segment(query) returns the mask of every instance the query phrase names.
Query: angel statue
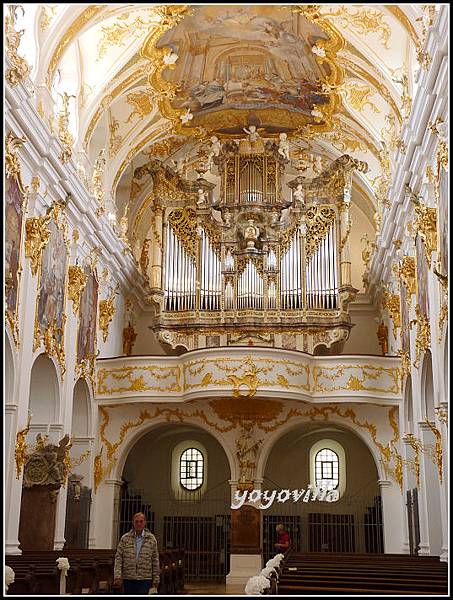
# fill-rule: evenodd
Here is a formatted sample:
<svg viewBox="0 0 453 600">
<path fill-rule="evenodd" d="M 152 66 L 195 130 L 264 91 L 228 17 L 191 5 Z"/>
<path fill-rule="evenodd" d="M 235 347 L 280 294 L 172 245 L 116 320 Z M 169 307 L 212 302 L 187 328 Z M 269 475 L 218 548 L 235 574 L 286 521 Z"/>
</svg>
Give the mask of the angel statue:
<svg viewBox="0 0 453 600">
<path fill-rule="evenodd" d="M 290 158 L 289 154 L 290 150 L 290 146 L 288 141 L 287 139 L 287 135 L 285 132 L 281 132 L 279 136 L 280 141 L 279 142 L 278 152 L 284 159 L 289 160 Z"/>
<path fill-rule="evenodd" d="M 248 129 L 244 127 L 243 131 L 248 134 L 248 138 L 250 143 L 253 143 L 257 141 L 260 136 L 255 125 L 250 125 L 250 128 Z"/>
</svg>

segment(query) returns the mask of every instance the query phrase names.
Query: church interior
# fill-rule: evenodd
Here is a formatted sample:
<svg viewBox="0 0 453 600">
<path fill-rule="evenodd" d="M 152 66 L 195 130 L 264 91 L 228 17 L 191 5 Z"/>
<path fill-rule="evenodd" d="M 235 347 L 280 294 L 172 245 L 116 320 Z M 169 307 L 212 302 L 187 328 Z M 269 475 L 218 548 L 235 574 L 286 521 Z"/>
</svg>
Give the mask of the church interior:
<svg viewBox="0 0 453 600">
<path fill-rule="evenodd" d="M 120 538 L 132 529 L 132 516 L 142 512 L 158 546 L 160 566 L 159 594 L 447 594 L 449 512 L 448 407 L 449 390 L 448 259 L 449 4 L 441 4 L 43 4 L 4 5 L 4 278 L 5 301 L 4 368 L 4 548 L 7 594 L 115 594 L 112 565 Z M 291 541 L 281 552 L 276 544 L 280 524 Z"/>
</svg>

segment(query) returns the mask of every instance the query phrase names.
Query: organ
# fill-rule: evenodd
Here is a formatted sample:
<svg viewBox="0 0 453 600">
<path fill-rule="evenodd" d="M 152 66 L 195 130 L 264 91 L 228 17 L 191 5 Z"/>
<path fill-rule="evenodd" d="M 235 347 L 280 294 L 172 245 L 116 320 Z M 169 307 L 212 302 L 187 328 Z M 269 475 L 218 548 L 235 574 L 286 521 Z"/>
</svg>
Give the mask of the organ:
<svg viewBox="0 0 453 600">
<path fill-rule="evenodd" d="M 189 350 L 211 345 L 250 344 L 289 347 L 313 353 L 320 344 L 328 348 L 347 339 L 351 326 L 348 308 L 357 291 L 352 287 L 349 250 L 350 204 L 353 170 L 366 170 L 366 164 L 344 155 L 314 178 L 306 179 L 299 175 L 290 179 L 288 161 L 278 153 L 278 145 L 270 139 L 251 150 L 248 141 L 225 141 L 218 156 L 214 157 L 219 181 L 217 186 L 201 177 L 191 182 L 184 180 L 165 166 L 166 182 L 162 186 L 163 170 L 158 175 L 154 202 L 164 208 L 160 235 L 162 251 L 153 254 L 162 261 L 152 267 L 160 274 L 158 283 L 155 278 L 151 296 L 156 308 L 153 328 L 163 341 Z M 201 188 L 207 201 L 199 202 Z"/>
</svg>

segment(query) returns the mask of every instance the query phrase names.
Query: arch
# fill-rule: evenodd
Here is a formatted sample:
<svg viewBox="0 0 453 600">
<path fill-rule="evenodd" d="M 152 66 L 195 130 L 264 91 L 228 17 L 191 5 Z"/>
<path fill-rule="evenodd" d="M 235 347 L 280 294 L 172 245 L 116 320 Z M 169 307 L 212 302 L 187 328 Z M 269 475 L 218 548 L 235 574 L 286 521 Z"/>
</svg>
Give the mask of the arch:
<svg viewBox="0 0 453 600">
<path fill-rule="evenodd" d="M 59 418 L 60 412 L 60 393 L 57 372 L 53 360 L 43 353 L 35 359 L 31 370 L 29 402 L 29 408 L 33 416 L 33 422 L 37 424 L 48 424 L 56 422 Z"/>
<path fill-rule="evenodd" d="M 277 442 L 288 433 L 301 426 L 312 422 L 303 417 L 297 417 L 284 425 L 266 437 L 265 443 L 262 449 L 257 462 L 256 475 L 259 480 L 263 478 L 266 467 L 271 451 Z M 334 418 L 327 421 L 322 421 L 323 424 L 335 425 L 341 428 L 349 431 L 356 435 L 365 445 L 370 452 L 377 470 L 379 479 L 383 480 L 387 479 L 383 466 L 378 448 L 370 443 L 362 431 L 356 429 L 350 425 L 344 423 Z"/>
<path fill-rule="evenodd" d="M 405 385 L 404 392 L 404 425 L 408 432 L 413 433 L 414 423 L 414 409 L 413 405 L 412 384 L 412 380 L 410 375 L 408 375 Z"/>
<path fill-rule="evenodd" d="M 90 395 L 89 388 L 86 382 L 83 378 L 79 378 L 74 387 L 73 394 L 72 425 L 72 434 L 76 437 L 88 437 L 91 430 L 90 405 Z"/>
<path fill-rule="evenodd" d="M 129 439 L 126 437 L 121 454 L 117 457 L 117 461 L 112 470 L 109 478 L 112 479 L 120 480 L 123 472 L 126 461 L 131 451 L 140 439 L 150 432 L 164 425 L 169 425 L 169 423 L 164 416 L 163 416 L 137 430 L 130 435 Z M 231 449 L 225 444 L 220 436 L 216 435 L 214 431 L 209 426 L 186 417 L 184 423 L 172 423 L 176 426 L 181 425 L 189 425 L 200 429 L 214 437 L 218 442 L 222 448 L 226 456 L 229 465 L 231 479 L 238 477 L 235 457 Z"/>
<path fill-rule="evenodd" d="M 430 421 L 435 421 L 435 412 L 434 408 L 435 404 L 434 397 L 433 374 L 432 363 L 432 357 L 431 352 L 427 349 L 423 362 L 421 380 L 421 387 L 422 401 L 421 405 L 422 411 L 421 419 L 423 420 L 427 416 Z"/>
</svg>

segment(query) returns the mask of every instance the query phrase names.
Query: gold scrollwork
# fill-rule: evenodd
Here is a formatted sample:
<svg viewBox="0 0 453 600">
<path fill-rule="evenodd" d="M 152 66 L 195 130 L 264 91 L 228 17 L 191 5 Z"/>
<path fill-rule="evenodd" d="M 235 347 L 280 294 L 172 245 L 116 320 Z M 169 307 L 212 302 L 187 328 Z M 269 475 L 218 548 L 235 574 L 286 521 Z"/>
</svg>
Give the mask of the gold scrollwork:
<svg viewBox="0 0 453 600">
<path fill-rule="evenodd" d="M 417 488 L 420 488 L 420 453 L 423 447 L 422 443 L 411 433 L 406 433 L 402 440 L 408 442 L 413 449 L 415 453 L 414 462 L 414 470 L 416 478 L 416 484 Z"/>
<path fill-rule="evenodd" d="M 19 137 L 15 135 L 10 130 L 5 138 L 5 171 L 7 177 L 16 177 L 20 176 L 21 170 L 20 162 L 17 153 L 28 140 L 24 137 Z"/>
<path fill-rule="evenodd" d="M 416 274 L 415 257 L 408 256 L 404 256 L 398 269 L 398 274 L 401 278 L 406 287 L 407 290 L 410 296 L 411 295 L 416 293 Z"/>
<path fill-rule="evenodd" d="M 401 327 L 400 297 L 400 296 L 396 294 L 392 294 L 385 289 L 383 293 L 382 308 L 387 309 L 393 322 L 393 334 L 396 339 L 397 336 L 396 328 Z"/>
<path fill-rule="evenodd" d="M 420 202 L 415 207 L 415 211 L 416 217 L 413 223 L 415 229 L 419 234 L 423 242 L 430 269 L 431 267 L 431 254 L 437 250 L 437 209 L 427 207 Z"/>
<path fill-rule="evenodd" d="M 416 358 L 413 364 L 418 369 L 420 358 L 423 352 L 430 348 L 431 344 L 431 340 L 430 327 L 428 319 L 422 312 L 418 303 L 415 308 L 416 316 L 417 318 L 411 321 L 409 325 L 412 327 L 415 323 L 417 324 L 416 345 Z"/>
<path fill-rule="evenodd" d="M 118 290 L 118 285 L 115 290 L 113 290 L 109 298 L 100 301 L 99 306 L 99 326 L 103 333 L 103 338 L 104 344 L 107 340 L 108 334 L 108 327 L 114 315 L 116 310 L 114 304 L 114 297 Z"/>
<path fill-rule="evenodd" d="M 86 285 L 88 278 L 88 274 L 84 272 L 83 268 L 78 265 L 70 265 L 69 268 L 68 295 L 73 303 L 73 309 L 74 315 L 77 315 L 80 307 L 80 301 L 81 295 Z"/>
<path fill-rule="evenodd" d="M 50 237 L 50 231 L 47 226 L 49 219 L 47 215 L 42 217 L 33 217 L 26 220 L 25 228 L 26 232 L 25 247 L 25 256 L 31 260 L 30 264 L 32 275 L 36 277 L 41 260 L 42 253 L 48 242 Z"/>
<path fill-rule="evenodd" d="M 185 250 L 192 258 L 196 259 L 197 257 L 198 244 L 197 223 L 196 213 L 193 209 L 184 207 L 184 209 L 172 211 L 168 220 L 169 224 L 172 228 Z"/>
<path fill-rule="evenodd" d="M 443 457 L 442 438 L 441 433 L 429 419 L 425 416 L 424 422 L 428 425 L 435 437 L 435 443 L 433 448 L 430 446 L 425 447 L 429 450 L 432 450 L 431 454 L 433 457 L 437 466 L 439 479 L 441 485 L 443 481 Z"/>
<path fill-rule="evenodd" d="M 10 85 L 14 86 L 25 79 L 29 74 L 31 69 L 26 60 L 18 55 L 18 49 L 25 30 L 15 31 L 16 19 L 16 12 L 19 7 L 24 12 L 23 6 L 15 4 L 7 4 L 8 12 L 5 18 L 5 29 L 6 55 L 11 68 L 7 69 L 5 77 Z"/>
<path fill-rule="evenodd" d="M 25 428 L 17 432 L 16 437 L 15 452 L 16 474 L 16 479 L 19 479 L 21 470 L 27 459 L 27 445 L 25 440 L 30 428 L 31 416 L 32 416 L 30 412 L 28 412 L 27 423 Z"/>
</svg>

